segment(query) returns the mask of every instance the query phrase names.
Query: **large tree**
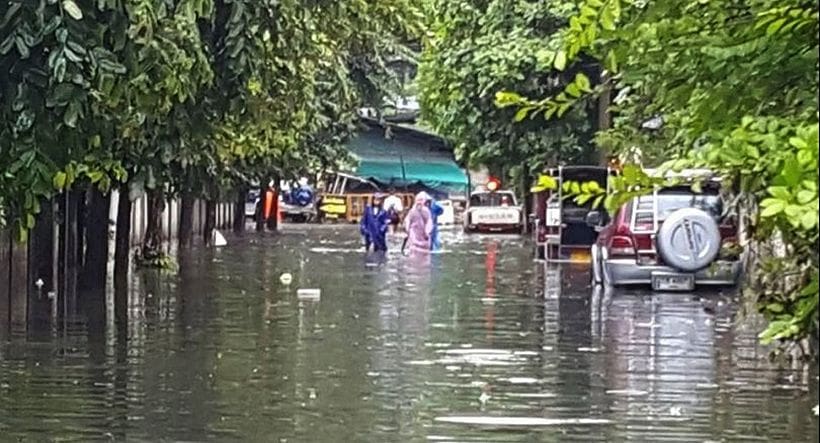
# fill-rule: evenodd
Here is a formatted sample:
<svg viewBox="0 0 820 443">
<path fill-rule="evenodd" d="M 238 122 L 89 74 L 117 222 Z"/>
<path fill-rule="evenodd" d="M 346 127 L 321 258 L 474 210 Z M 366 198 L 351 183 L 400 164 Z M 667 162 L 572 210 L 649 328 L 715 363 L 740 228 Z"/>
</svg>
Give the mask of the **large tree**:
<svg viewBox="0 0 820 443">
<path fill-rule="evenodd" d="M 537 96 L 556 93 L 577 76 L 588 81 L 599 77 L 596 64 L 581 60 L 569 66 L 555 58 L 555 52 L 545 47 L 544 41 L 553 38 L 564 25 L 573 7 L 561 3 L 521 0 L 461 0 L 457 1 L 432 1 L 428 3 L 429 36 L 426 41 L 419 70 L 419 79 L 423 120 L 453 142 L 458 156 L 473 166 L 486 165 L 496 174 L 510 174 L 527 177 L 547 166 L 565 162 L 594 162 L 590 141 L 595 119 L 590 107 L 579 105 L 561 119 L 525 118 L 525 113 L 496 107 L 494 101 L 496 93 L 501 90 L 510 89 Z"/>
<path fill-rule="evenodd" d="M 732 180 L 741 212 L 747 215 L 753 242 L 749 246 L 758 266 L 750 282 L 760 310 L 771 322 L 762 339 L 796 343 L 818 335 L 818 99 L 819 88 L 818 3 L 796 1 L 744 0 L 657 2 L 585 0 L 564 30 L 552 42 L 569 61 L 594 55 L 612 73 L 619 95 L 611 110 L 615 113 L 614 128 L 598 135 L 600 146 L 622 153 L 637 147 L 645 151 L 647 159 L 668 160 L 666 167 L 708 167 Z M 522 97 L 513 93 L 502 93 L 498 104 L 529 111 L 543 111 L 559 106 L 572 110 L 575 101 L 566 94 Z M 618 181 L 614 197 L 607 199 L 610 209 L 637 193 L 650 191 L 653 182 L 639 173 Z"/>
</svg>

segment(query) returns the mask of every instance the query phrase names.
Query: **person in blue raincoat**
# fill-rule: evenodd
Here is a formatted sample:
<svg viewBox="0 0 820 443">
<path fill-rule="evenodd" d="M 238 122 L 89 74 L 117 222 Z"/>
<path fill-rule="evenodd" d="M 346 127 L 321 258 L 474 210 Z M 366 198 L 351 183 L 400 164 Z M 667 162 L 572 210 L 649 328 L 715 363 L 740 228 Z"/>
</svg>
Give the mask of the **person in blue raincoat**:
<svg viewBox="0 0 820 443">
<path fill-rule="evenodd" d="M 430 237 L 431 241 L 431 251 L 440 250 L 441 246 L 439 237 L 438 222 L 438 217 L 443 214 L 444 210 L 441 206 L 437 204 L 434 198 L 430 197 L 427 203 L 431 213 L 432 217 L 433 230 Z"/>
<path fill-rule="evenodd" d="M 389 213 L 383 210 L 382 205 L 382 200 L 383 196 L 380 194 L 376 194 L 371 205 L 366 206 L 360 225 L 360 232 L 364 239 L 366 250 L 369 251 L 372 245 L 373 250 L 377 252 L 387 252 L 386 235 L 390 221 Z"/>
</svg>

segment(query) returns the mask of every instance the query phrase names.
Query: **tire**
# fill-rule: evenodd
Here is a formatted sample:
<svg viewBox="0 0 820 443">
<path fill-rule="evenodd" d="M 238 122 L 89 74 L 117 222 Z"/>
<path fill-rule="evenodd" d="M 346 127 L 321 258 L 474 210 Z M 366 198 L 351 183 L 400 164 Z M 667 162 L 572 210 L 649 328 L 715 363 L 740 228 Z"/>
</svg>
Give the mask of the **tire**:
<svg viewBox="0 0 820 443">
<path fill-rule="evenodd" d="M 697 208 L 683 208 L 672 213 L 663 223 L 658 232 L 656 242 L 658 253 L 666 264 L 684 272 L 694 272 L 707 267 L 716 259 L 720 250 L 721 237 L 718 225 L 712 216 Z"/>
</svg>

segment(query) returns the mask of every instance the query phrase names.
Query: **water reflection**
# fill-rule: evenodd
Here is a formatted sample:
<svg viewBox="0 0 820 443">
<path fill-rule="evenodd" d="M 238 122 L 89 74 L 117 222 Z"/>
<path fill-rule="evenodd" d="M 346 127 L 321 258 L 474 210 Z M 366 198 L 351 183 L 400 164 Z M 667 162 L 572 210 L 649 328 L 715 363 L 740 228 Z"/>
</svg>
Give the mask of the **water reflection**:
<svg viewBox="0 0 820 443">
<path fill-rule="evenodd" d="M 364 255 L 354 229 L 318 227 L 310 231 L 233 240 L 230 248 L 196 251 L 181 258 L 180 274 L 170 277 L 155 273 L 134 274 L 127 300 L 127 327 L 119 331 L 111 321 L 101 331 L 84 321 L 72 325 L 65 337 L 47 335 L 33 343 L 17 340 L 0 345 L 0 433 L 5 438 L 38 438 L 215 441 L 420 441 L 645 441 L 766 440 L 817 441 L 818 423 L 810 410 L 817 402 L 816 374 L 770 367 L 754 336 L 760 325 L 737 321 L 737 309 L 729 294 L 661 294 L 592 290 L 584 268 L 535 266 L 526 247 L 514 238 L 443 233 L 444 253 L 404 258 L 399 251 L 401 238 L 393 238 L 387 256 Z M 320 288 L 319 300 L 298 300 L 298 288 Z M 279 280 L 285 272 L 293 274 L 291 285 Z"/>
</svg>

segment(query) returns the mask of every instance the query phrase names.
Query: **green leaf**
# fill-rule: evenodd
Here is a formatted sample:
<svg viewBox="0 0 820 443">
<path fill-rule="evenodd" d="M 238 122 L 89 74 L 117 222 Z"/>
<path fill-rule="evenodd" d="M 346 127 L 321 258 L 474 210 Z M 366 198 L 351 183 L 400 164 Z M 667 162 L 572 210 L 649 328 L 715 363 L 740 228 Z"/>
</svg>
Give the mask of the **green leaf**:
<svg viewBox="0 0 820 443">
<path fill-rule="evenodd" d="M 784 309 L 782 304 L 778 303 L 771 303 L 766 306 L 767 310 L 773 313 L 779 313 L 783 312 Z"/>
<path fill-rule="evenodd" d="M 766 199 L 761 202 L 761 206 L 765 208 L 759 215 L 764 218 L 772 217 L 782 212 L 786 206 L 786 203 L 781 200 L 775 199 Z"/>
<path fill-rule="evenodd" d="M 505 91 L 500 91 L 496 93 L 495 102 L 496 106 L 501 107 L 505 107 L 513 105 L 520 103 L 524 99 L 518 94 L 513 92 Z"/>
<path fill-rule="evenodd" d="M 533 108 L 534 107 L 528 106 L 519 109 L 516 113 L 514 117 L 514 122 L 518 122 L 522 121 Z"/>
<path fill-rule="evenodd" d="M 796 158 L 792 157 L 788 157 L 784 163 L 783 170 L 781 171 L 781 175 L 788 186 L 792 187 L 796 186 L 800 183 L 801 179 L 801 173 L 800 166 Z"/>
<path fill-rule="evenodd" d="M 807 204 L 813 200 L 817 197 L 817 193 L 812 191 L 806 190 L 800 190 L 797 194 L 797 199 L 798 203 L 803 204 Z"/>
<path fill-rule="evenodd" d="M 65 172 L 61 171 L 59 171 L 54 175 L 53 182 L 54 188 L 60 190 L 64 189 L 66 182 L 67 176 Z"/>
<path fill-rule="evenodd" d="M 793 219 L 796 219 L 801 214 L 802 210 L 800 206 L 795 205 L 787 204 L 784 209 L 783 212 L 789 217 Z"/>
<path fill-rule="evenodd" d="M 82 11 L 76 3 L 72 0 L 63 0 L 62 5 L 65 12 L 69 14 L 73 19 L 77 20 L 81 20 L 83 17 Z"/>
<path fill-rule="evenodd" d="M 790 145 L 791 145 L 799 149 L 807 149 L 808 145 L 806 141 L 798 137 L 791 137 L 789 140 Z"/>
<path fill-rule="evenodd" d="M 558 51 L 555 58 L 554 62 L 554 66 L 557 70 L 562 71 L 565 69 L 567 61 L 567 54 L 563 51 Z"/>
<path fill-rule="evenodd" d="M 805 230 L 810 230 L 816 227 L 818 223 L 818 216 L 820 216 L 817 211 L 807 211 L 801 216 L 800 223 Z"/>
<path fill-rule="evenodd" d="M 787 201 L 791 199 L 791 194 L 787 188 L 783 186 L 772 186 L 767 189 L 770 195 L 778 199 L 782 200 Z"/>
<path fill-rule="evenodd" d="M 766 30 L 766 34 L 767 36 L 771 36 L 778 32 L 785 22 L 786 20 L 785 18 L 781 18 L 777 20 L 776 20 L 769 24 L 769 25 Z"/>
<path fill-rule="evenodd" d="M 589 79 L 584 73 L 580 72 L 576 74 L 575 83 L 581 91 L 587 92 L 591 92 L 591 85 Z"/>
</svg>

